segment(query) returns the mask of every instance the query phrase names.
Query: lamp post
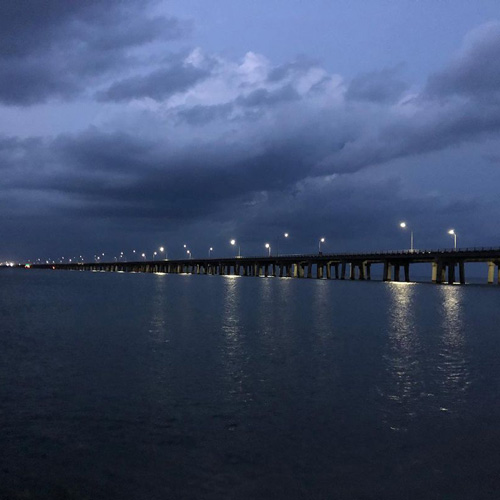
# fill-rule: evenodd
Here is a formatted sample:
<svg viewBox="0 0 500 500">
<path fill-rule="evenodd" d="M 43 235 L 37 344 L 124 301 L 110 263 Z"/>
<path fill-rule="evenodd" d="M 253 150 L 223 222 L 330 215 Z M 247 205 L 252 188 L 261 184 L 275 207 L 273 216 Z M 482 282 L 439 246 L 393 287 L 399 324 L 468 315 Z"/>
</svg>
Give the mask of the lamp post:
<svg viewBox="0 0 500 500">
<path fill-rule="evenodd" d="M 211 248 L 210 246 L 208 254 L 209 258 L 211 258 L 211 254 L 213 250 L 212 246 Z"/>
<path fill-rule="evenodd" d="M 410 232 L 410 251 L 413 252 L 414 250 L 414 235 L 412 229 Z M 400 226 L 402 229 L 406 229 L 407 227 L 407 226 L 406 222 L 402 222 L 401 221 Z"/>
<path fill-rule="evenodd" d="M 241 258 L 241 249 L 239 243 L 238 246 L 238 256 L 236 257 Z M 235 239 L 231 239 L 233 240 L 230 240 L 230 244 L 233 246 L 235 246 L 237 243 Z"/>
<path fill-rule="evenodd" d="M 146 254 L 145 253 L 141 253 L 143 254 L 141 255 L 144 260 L 146 260 Z"/>
<path fill-rule="evenodd" d="M 153 261 L 154 261 L 157 254 L 156 250 L 154 253 L 153 251 Z"/>
<path fill-rule="evenodd" d="M 457 234 L 456 234 L 454 229 L 450 229 L 448 232 L 448 234 L 452 235 L 454 238 L 454 249 L 457 249 Z"/>
<path fill-rule="evenodd" d="M 266 249 L 268 249 L 268 257 L 272 256 L 271 255 L 271 247 L 269 243 L 266 243 L 265 246 Z"/>
<path fill-rule="evenodd" d="M 191 259 L 192 257 L 191 251 L 189 249 L 185 252 L 188 254 L 188 258 Z"/>
<path fill-rule="evenodd" d="M 278 238 L 276 246 L 276 256 L 280 255 L 279 254 L 279 238 Z M 286 240 L 289 236 L 289 233 L 287 232 L 286 231 L 283 235 L 283 236 Z"/>
<path fill-rule="evenodd" d="M 160 253 L 164 253 L 165 251 L 165 261 L 167 258 L 167 253 L 164 247 L 162 245 L 160 248 L 159 246 L 159 251 Z"/>
<path fill-rule="evenodd" d="M 318 248 L 319 248 L 319 252 L 321 255 L 321 244 L 325 242 L 325 238 L 323 237 L 321 239 L 320 237 Z"/>
</svg>

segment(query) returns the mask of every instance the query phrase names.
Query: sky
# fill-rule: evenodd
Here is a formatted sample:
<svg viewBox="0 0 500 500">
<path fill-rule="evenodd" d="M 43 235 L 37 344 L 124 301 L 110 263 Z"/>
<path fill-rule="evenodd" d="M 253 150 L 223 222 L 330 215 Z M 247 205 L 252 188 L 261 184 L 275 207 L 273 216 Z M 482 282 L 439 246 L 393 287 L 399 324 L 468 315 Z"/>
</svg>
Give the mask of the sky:
<svg viewBox="0 0 500 500">
<path fill-rule="evenodd" d="M 500 7 L 497 0 L 216 0 L 148 1 L 114 0 L 4 0 L 0 26 L 0 261 L 56 260 L 105 254 L 109 261 L 123 252 L 127 259 L 144 252 L 149 258 L 163 245 L 171 258 L 184 258 L 187 246 L 195 256 L 229 256 L 236 250 L 228 242 L 236 238 L 243 256 L 266 255 L 265 243 L 281 253 L 315 253 L 323 236 L 323 252 L 371 251 L 409 248 L 411 229 L 418 249 L 444 248 L 454 245 L 448 229 L 455 228 L 459 247 L 500 246 Z"/>
</svg>

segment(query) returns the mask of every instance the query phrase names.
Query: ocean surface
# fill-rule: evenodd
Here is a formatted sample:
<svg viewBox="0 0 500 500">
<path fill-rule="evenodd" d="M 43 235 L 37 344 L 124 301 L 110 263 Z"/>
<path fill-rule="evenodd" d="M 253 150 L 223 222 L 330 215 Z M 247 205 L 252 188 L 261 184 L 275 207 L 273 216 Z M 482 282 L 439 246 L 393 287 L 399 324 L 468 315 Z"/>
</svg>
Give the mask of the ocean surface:
<svg viewBox="0 0 500 500">
<path fill-rule="evenodd" d="M 154 500 L 183 499 L 498 500 L 500 496 L 500 287 L 313 280 L 21 270 L 1 270 L 0 277 L 0 499 Z"/>
</svg>

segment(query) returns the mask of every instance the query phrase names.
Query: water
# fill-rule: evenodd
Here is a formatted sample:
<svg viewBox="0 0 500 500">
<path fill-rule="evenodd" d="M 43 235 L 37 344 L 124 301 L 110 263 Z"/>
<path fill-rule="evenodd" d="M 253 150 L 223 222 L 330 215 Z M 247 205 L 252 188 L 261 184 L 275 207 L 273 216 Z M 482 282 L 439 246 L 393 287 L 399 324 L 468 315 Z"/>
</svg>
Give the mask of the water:
<svg viewBox="0 0 500 500">
<path fill-rule="evenodd" d="M 457 287 L 417 284 L 196 276 L 3 270 L 0 274 L 0 498 L 11 499 L 286 499 L 497 499 L 500 486 L 500 327 L 500 287 L 477 286 Z"/>
</svg>

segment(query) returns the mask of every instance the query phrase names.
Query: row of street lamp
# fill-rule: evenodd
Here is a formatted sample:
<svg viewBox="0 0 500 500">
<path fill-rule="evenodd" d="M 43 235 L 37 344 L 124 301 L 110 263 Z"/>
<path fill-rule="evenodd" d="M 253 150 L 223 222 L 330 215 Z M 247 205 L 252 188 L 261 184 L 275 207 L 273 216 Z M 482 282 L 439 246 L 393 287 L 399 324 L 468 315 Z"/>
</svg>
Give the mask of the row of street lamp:
<svg viewBox="0 0 500 500">
<path fill-rule="evenodd" d="M 413 230 L 409 228 L 407 223 L 403 221 L 399 224 L 402 229 L 410 229 L 410 250 L 414 252 L 414 234 Z M 157 251 L 153 251 L 153 261 L 158 254 L 165 254 L 163 258 L 168 259 L 167 249 L 163 246 L 160 246 Z M 241 244 L 235 239 L 231 239 L 229 242 L 231 246 L 238 247 L 237 257 L 241 259 Z M 451 229 L 446 233 L 454 237 L 454 248 L 457 249 L 457 235 L 454 229 Z M 94 262 L 104 261 L 105 253 L 100 254 L 94 254 Z M 321 255 L 321 246 L 327 240 L 322 236 L 318 241 L 318 250 Z M 190 250 L 185 243 L 183 246 L 189 259 L 193 258 L 191 250 Z M 271 243 L 265 243 L 263 248 L 267 249 L 269 258 L 271 255 Z M 114 260 L 117 261 L 124 258 L 124 252 L 122 251 L 118 257 L 114 256 Z M 68 259 L 69 263 L 80 260 L 83 262 L 83 255 L 78 258 Z M 209 247 L 208 253 L 208 257 L 212 258 L 213 247 Z M 144 252 L 139 255 L 142 259 L 146 260 L 148 255 Z M 285 232 L 282 236 L 286 239 L 289 237 L 289 233 Z M 134 249 L 132 252 L 134 257 L 139 254 Z M 59 262 L 63 262 L 66 258 L 62 257 Z M 42 261 L 37 258 L 38 263 Z M 50 259 L 45 262 L 50 263 Z M 278 255 L 278 250 L 275 254 Z"/>
<path fill-rule="evenodd" d="M 454 249 L 457 249 L 457 235 L 454 229 L 450 229 L 447 233 L 448 234 L 454 237 Z M 414 235 L 413 230 L 410 230 L 410 249 L 413 253 L 414 249 Z M 405 223 L 404 221 L 400 223 L 400 227 L 404 229 L 408 227 L 406 221 Z"/>
<path fill-rule="evenodd" d="M 238 246 L 238 252 L 237 257 L 241 259 L 241 247 L 239 243 L 235 239 L 231 239 L 229 243 L 233 246 Z M 268 255 L 270 258 L 271 254 L 271 244 L 269 243 L 265 243 L 264 246 L 268 251 Z M 289 233 L 285 232 L 284 234 L 283 232 L 283 236 L 286 240 L 289 236 Z M 326 240 L 322 238 L 321 237 L 320 244 Z"/>
</svg>

